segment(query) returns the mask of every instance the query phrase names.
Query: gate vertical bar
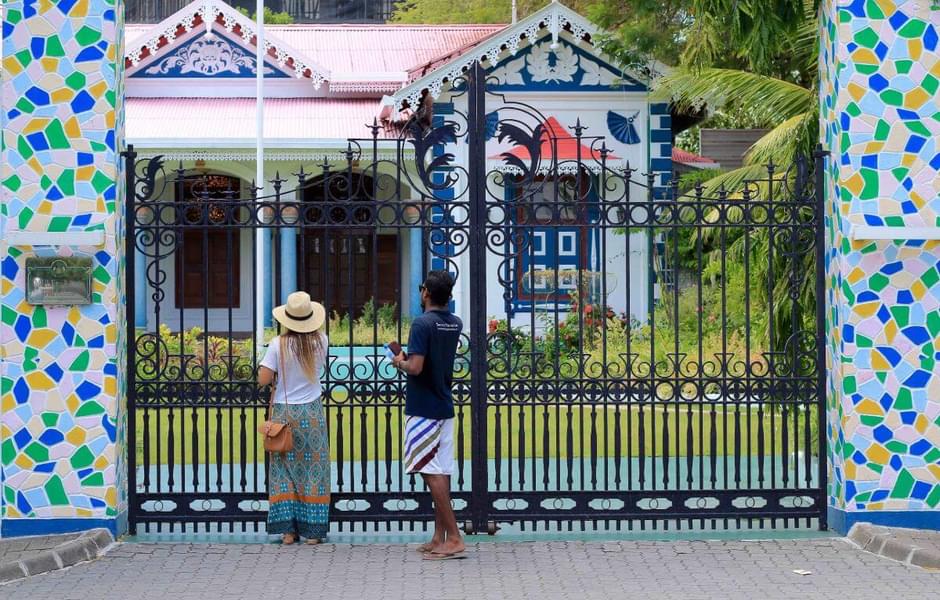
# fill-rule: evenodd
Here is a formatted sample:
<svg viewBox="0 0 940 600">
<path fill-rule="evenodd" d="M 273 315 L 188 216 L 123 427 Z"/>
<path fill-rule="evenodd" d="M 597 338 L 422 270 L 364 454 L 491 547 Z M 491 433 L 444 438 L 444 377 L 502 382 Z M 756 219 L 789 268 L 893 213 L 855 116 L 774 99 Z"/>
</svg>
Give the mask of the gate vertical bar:
<svg viewBox="0 0 940 600">
<path fill-rule="evenodd" d="M 488 480 L 486 414 L 487 383 L 486 343 L 486 186 L 485 141 L 485 73 L 479 62 L 475 62 L 469 73 L 468 82 L 468 130 L 469 152 L 468 170 L 469 184 L 469 259 L 470 289 L 475 291 L 470 294 L 470 363 L 471 427 L 471 463 L 472 473 L 471 510 L 473 532 L 485 532 L 488 513 Z"/>
<path fill-rule="evenodd" d="M 123 154 L 125 159 L 125 206 L 124 241 L 125 291 L 129 290 L 133 293 L 126 293 L 125 311 L 127 332 L 126 345 L 126 378 L 127 436 L 128 443 L 127 454 L 128 519 L 129 535 L 137 535 L 136 450 L 137 445 L 135 404 L 136 396 L 136 304 L 134 291 L 136 271 L 135 253 L 136 249 L 135 217 L 136 185 L 135 179 L 137 154 L 133 145 L 129 145 Z"/>
<path fill-rule="evenodd" d="M 818 451 L 818 485 L 820 492 L 817 502 L 820 507 L 819 516 L 819 530 L 823 531 L 828 529 L 828 472 L 826 374 L 826 349 L 827 343 L 825 317 L 826 305 L 826 283 L 825 250 L 826 246 L 825 233 L 825 170 L 827 152 L 819 145 L 814 153 L 815 169 L 814 201 L 816 261 L 816 290 L 816 358 L 816 384 Z"/>
</svg>

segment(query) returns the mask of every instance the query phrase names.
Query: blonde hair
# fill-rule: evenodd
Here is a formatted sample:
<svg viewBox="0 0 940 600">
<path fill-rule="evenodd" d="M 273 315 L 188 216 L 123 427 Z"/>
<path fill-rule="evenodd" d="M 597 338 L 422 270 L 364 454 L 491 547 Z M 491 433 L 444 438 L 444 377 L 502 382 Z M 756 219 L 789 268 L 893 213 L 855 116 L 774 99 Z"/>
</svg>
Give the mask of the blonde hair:
<svg viewBox="0 0 940 600">
<path fill-rule="evenodd" d="M 286 329 L 281 335 L 282 342 L 286 345 L 286 351 L 283 346 L 282 349 L 296 358 L 308 380 L 316 382 L 319 376 L 319 371 L 325 360 L 326 348 L 326 337 L 320 330 L 308 333 L 301 333 Z"/>
</svg>

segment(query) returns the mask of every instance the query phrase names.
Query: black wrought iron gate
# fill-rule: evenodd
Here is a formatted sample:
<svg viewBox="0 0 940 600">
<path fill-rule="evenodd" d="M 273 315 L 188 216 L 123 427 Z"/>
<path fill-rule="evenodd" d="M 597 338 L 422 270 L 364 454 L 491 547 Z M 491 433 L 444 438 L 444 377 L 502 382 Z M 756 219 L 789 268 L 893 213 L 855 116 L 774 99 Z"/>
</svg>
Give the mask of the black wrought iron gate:
<svg viewBox="0 0 940 600">
<path fill-rule="evenodd" d="M 682 527 L 825 526 L 824 346 L 821 187 L 804 161 L 727 191 L 663 184 L 662 176 L 615 162 L 603 138 L 589 136 L 580 122 L 560 124 L 534 108 L 490 91 L 479 66 L 454 86 L 451 112 L 420 110 L 405 123 L 374 127 L 371 139 L 351 140 L 345 152 L 266 183 L 263 189 L 218 172 L 165 165 L 161 157 L 139 159 L 132 147 L 126 153 L 127 200 L 126 235 L 130 528 L 258 530 L 266 515 L 265 459 L 256 433 L 268 395 L 254 383 L 263 346 L 276 332 L 268 320 L 267 288 L 274 303 L 296 287 L 325 302 L 331 348 L 322 378 L 332 457 L 332 520 L 342 527 L 413 529 L 433 519 L 430 496 L 401 466 L 404 382 L 383 357 L 383 343 L 407 339 L 409 319 L 420 311 L 413 288 L 429 268 L 446 268 L 458 277 L 453 307 L 467 323 L 455 368 L 457 470 L 453 478 L 455 508 L 468 530 L 493 532 L 498 526 Z"/>
</svg>

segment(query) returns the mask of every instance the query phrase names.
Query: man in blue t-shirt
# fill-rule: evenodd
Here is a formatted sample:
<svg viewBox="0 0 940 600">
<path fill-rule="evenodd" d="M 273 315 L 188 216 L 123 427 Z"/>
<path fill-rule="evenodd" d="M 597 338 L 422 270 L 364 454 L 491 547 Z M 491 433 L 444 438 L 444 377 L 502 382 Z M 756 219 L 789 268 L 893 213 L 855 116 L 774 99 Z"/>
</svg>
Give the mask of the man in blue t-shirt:
<svg viewBox="0 0 940 600">
<path fill-rule="evenodd" d="M 431 541 L 419 547 L 427 560 L 440 560 L 459 557 L 466 549 L 458 528 L 450 497 L 450 479 L 454 464 L 453 432 L 454 410 L 451 390 L 456 352 L 463 325 L 461 319 L 449 311 L 448 307 L 451 297 L 454 280 L 445 270 L 430 271 L 420 289 L 422 308 L 426 311 L 412 322 L 406 355 L 402 353 L 393 358 L 393 365 L 407 375 L 405 437 L 403 457 L 408 474 L 420 473 L 431 493 L 435 511 L 435 529 Z"/>
</svg>

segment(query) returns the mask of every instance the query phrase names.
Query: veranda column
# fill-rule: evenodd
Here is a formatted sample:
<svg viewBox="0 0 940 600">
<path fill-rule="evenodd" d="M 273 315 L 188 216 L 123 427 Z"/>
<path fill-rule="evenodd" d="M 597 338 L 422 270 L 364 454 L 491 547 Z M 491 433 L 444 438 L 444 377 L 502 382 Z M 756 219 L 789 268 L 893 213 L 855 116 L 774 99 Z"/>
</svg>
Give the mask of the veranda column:
<svg viewBox="0 0 940 600">
<path fill-rule="evenodd" d="M 893 2 L 886 0 L 823 1 L 820 90 L 822 131 L 825 145 L 831 152 L 826 173 L 827 239 L 827 303 L 829 390 L 830 525 L 843 532 L 857 521 L 940 529 L 940 196 L 940 55 L 938 51 L 940 3 L 924 0 Z"/>
<path fill-rule="evenodd" d="M 2 152 L 2 222 L 0 297 L 2 304 L 2 388 L 0 392 L 0 464 L 3 470 L 2 531 L 5 536 L 105 527 L 119 531 L 126 510 L 123 395 L 124 289 L 119 283 L 123 274 L 121 216 L 124 201 L 119 170 L 123 128 L 123 2 L 108 0 L 41 2 L 5 0 L 3 17 Z M 92 258 L 93 284 L 91 304 L 61 307 L 32 306 L 25 301 L 25 259 L 31 255 L 87 256 Z"/>
</svg>

